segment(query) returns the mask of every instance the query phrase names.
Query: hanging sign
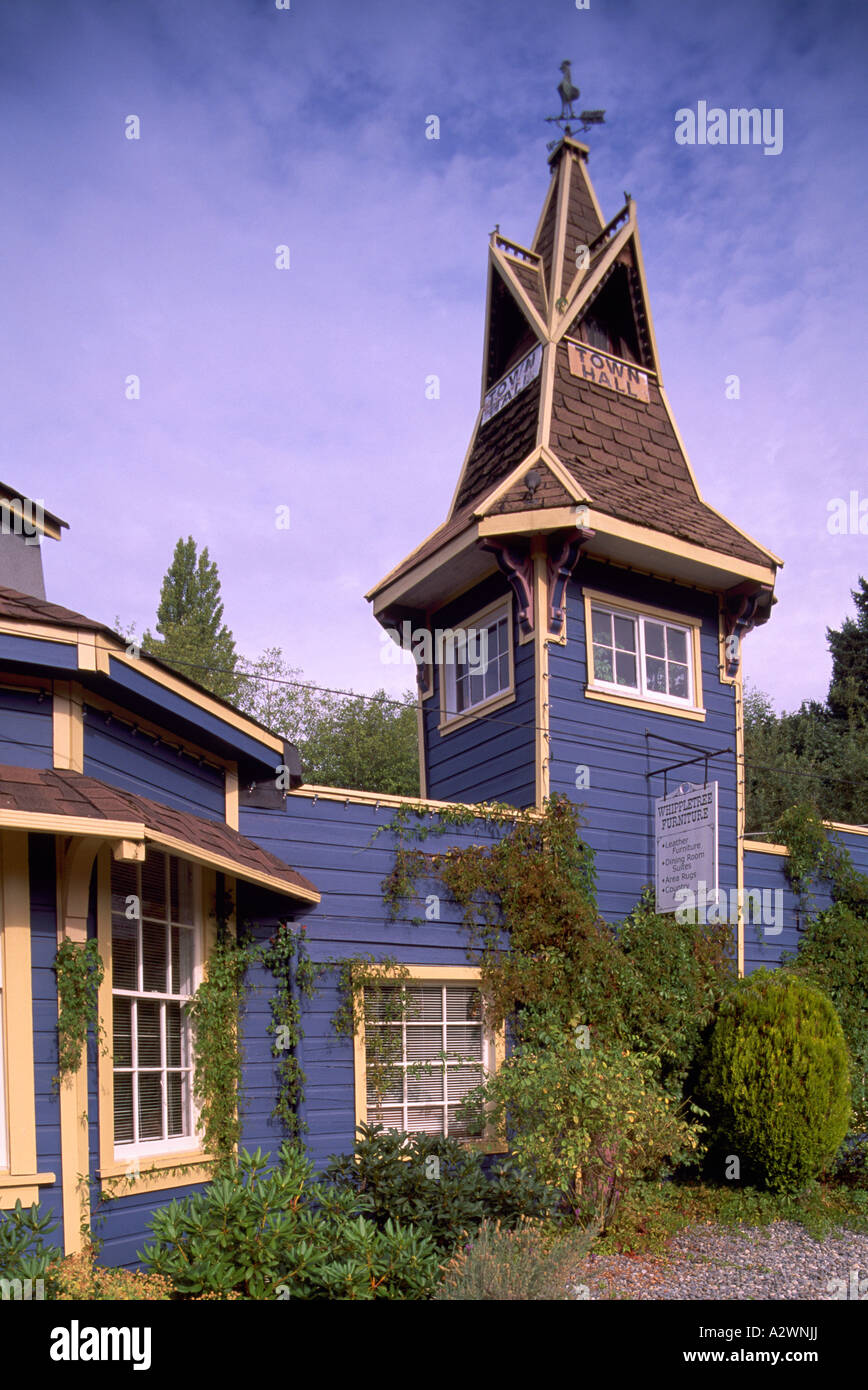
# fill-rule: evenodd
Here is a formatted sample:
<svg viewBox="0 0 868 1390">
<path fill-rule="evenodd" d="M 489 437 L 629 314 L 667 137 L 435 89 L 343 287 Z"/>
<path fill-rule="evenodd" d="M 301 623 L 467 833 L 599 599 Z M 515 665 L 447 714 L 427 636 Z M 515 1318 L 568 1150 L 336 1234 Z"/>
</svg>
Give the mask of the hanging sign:
<svg viewBox="0 0 868 1390">
<path fill-rule="evenodd" d="M 689 890 L 698 902 L 702 893 L 716 896 L 718 884 L 718 782 L 701 785 L 690 785 L 655 801 L 656 859 L 655 875 L 656 911 L 665 913 L 685 906 L 685 890 Z"/>
<path fill-rule="evenodd" d="M 638 368 L 584 344 L 567 341 L 569 368 L 572 375 L 581 377 L 615 392 L 648 403 L 649 399 L 648 375 Z"/>
<path fill-rule="evenodd" d="M 508 375 L 496 384 L 484 397 L 481 423 L 484 424 L 495 415 L 539 375 L 542 358 L 542 344 L 538 345 L 510 371 Z"/>
</svg>

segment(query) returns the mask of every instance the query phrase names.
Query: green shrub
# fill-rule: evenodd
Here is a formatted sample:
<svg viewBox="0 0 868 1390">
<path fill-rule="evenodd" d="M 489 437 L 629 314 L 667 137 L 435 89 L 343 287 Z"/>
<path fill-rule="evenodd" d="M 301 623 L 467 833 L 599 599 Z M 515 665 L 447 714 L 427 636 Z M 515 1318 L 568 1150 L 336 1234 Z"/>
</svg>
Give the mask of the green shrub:
<svg viewBox="0 0 868 1390">
<path fill-rule="evenodd" d="M 55 1297 L 57 1269 L 64 1253 L 58 1247 L 46 1244 L 46 1237 L 59 1226 L 48 1214 L 42 1214 L 36 1202 L 26 1210 L 18 1199 L 13 1209 L 0 1213 L 0 1279 L 30 1281 L 43 1280 L 45 1298 Z"/>
<path fill-rule="evenodd" d="M 516 1228 L 508 1229 L 496 1221 L 484 1221 L 472 1239 L 457 1252 L 447 1266 L 435 1296 L 435 1300 L 510 1301 L 566 1300 L 577 1297 L 573 1274 L 578 1263 L 587 1253 L 591 1238 L 574 1233 L 569 1237 L 554 1237 L 543 1223 L 525 1219 Z"/>
<path fill-rule="evenodd" d="M 156 1210 L 150 1223 L 155 1239 L 138 1256 L 153 1272 L 169 1278 L 179 1297 L 234 1296 L 255 1299 L 425 1299 L 431 1296 L 439 1274 L 438 1256 L 431 1240 L 413 1228 L 387 1221 L 381 1229 L 367 1217 L 366 1198 L 348 1191 L 335 1191 L 312 1180 L 313 1166 L 300 1149 L 284 1144 L 278 1169 L 267 1171 L 268 1156 L 243 1152 L 233 1173 L 212 1181 L 203 1193 Z"/>
<path fill-rule="evenodd" d="M 544 1046 L 523 1045 L 510 1055 L 495 1075 L 468 1098 L 468 1105 L 490 1104 L 494 1123 L 508 1125 L 514 1154 L 544 1182 L 558 1190 L 577 1221 L 595 1230 L 606 1229 L 625 1190 L 636 1177 L 659 1172 L 666 1163 L 686 1162 L 699 1151 L 699 1140 L 657 1081 L 654 1060 L 614 1047 L 579 1047 L 574 1036 L 559 1036 Z"/>
<path fill-rule="evenodd" d="M 623 1040 L 627 1048 L 659 1057 L 660 1077 L 669 1092 L 681 1096 L 685 1081 L 701 1051 L 706 1033 L 735 974 L 732 933 L 729 923 L 709 924 L 680 923 L 674 913 L 656 914 L 653 889 L 646 888 L 638 904 L 618 928 L 618 945 L 626 961 L 619 984 L 619 1005 L 624 1021 Z"/>
<path fill-rule="evenodd" d="M 700 1087 L 712 1116 L 716 1150 L 733 1154 L 741 1160 L 741 1178 L 760 1182 L 775 1191 L 799 1191 L 831 1162 L 846 1135 L 850 1116 L 850 1079 L 846 1045 L 840 1021 L 831 1000 L 816 986 L 780 971 L 759 970 L 746 980 L 738 982 L 721 1005 Z"/>
<path fill-rule="evenodd" d="M 816 984 L 830 997 L 838 1012 L 851 1057 L 853 1124 L 857 1131 L 868 1131 L 868 966 L 868 917 L 858 914 L 844 903 L 835 903 L 832 907 L 809 918 L 805 933 L 800 940 L 797 955 L 786 967 L 788 971 Z"/>
<path fill-rule="evenodd" d="M 468 1232 L 473 1232 L 486 1217 L 499 1218 L 505 1226 L 516 1223 L 523 1216 L 541 1215 L 552 1206 L 552 1194 L 509 1159 L 493 1164 L 491 1177 L 486 1176 L 480 1155 L 453 1139 L 423 1134 L 406 1135 L 376 1126 L 361 1125 L 354 1153 L 331 1157 L 325 1175 L 337 1190 L 365 1198 L 367 1214 L 382 1230 L 389 1219 L 412 1224 L 431 1238 L 439 1249 L 450 1253 Z"/>
</svg>

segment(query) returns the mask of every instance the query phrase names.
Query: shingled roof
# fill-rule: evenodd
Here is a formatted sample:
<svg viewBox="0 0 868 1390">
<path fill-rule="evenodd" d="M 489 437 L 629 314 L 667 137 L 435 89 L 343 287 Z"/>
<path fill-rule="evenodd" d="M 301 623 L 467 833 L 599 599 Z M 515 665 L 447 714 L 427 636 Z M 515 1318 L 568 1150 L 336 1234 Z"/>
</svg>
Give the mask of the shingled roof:
<svg viewBox="0 0 868 1390">
<path fill-rule="evenodd" d="M 531 249 L 522 247 L 496 232 L 490 236 L 489 275 L 502 279 L 542 356 L 539 374 L 526 382 L 512 347 L 524 351 L 513 313 L 512 337 L 497 348 L 498 323 L 508 325 L 503 313 L 487 330 L 488 387 L 446 523 L 371 591 L 373 600 L 388 586 L 393 595 L 400 580 L 461 532 L 469 533 L 481 516 L 564 510 L 566 493 L 547 473 L 533 499 L 520 487 L 491 500 L 505 480 L 526 461 L 529 469 L 540 449 L 547 450 L 575 482 L 592 507 L 598 536 L 607 518 L 683 542 L 739 564 L 761 567 L 769 575 L 781 561 L 719 514 L 700 494 L 663 391 L 632 199 L 604 226 L 587 173 L 587 148 L 566 137 L 551 156 L 552 181 Z M 571 371 L 569 340 L 589 350 L 596 334 L 584 324 L 585 315 L 605 313 L 605 297 L 627 321 L 625 357 L 607 353 L 616 375 L 630 367 L 641 374 L 641 392 L 629 396 L 614 379 L 604 385 Z M 499 381 L 490 381 L 492 361 L 504 363 Z M 576 254 L 581 245 L 590 248 L 586 263 Z"/>
<path fill-rule="evenodd" d="M 158 844 L 167 839 L 178 844 L 181 855 L 186 847 L 199 861 L 208 862 L 236 876 L 312 902 L 320 901 L 315 885 L 284 862 L 222 822 L 209 820 L 116 788 L 80 773 L 1 765 L 0 770 L 0 824 L 18 824 L 27 829 L 27 816 L 52 816 L 93 820 L 95 834 L 100 834 L 100 821 L 121 823 L 132 831 L 143 826 L 145 840 L 161 837 Z M 36 828 L 46 828 L 41 821 Z"/>
</svg>

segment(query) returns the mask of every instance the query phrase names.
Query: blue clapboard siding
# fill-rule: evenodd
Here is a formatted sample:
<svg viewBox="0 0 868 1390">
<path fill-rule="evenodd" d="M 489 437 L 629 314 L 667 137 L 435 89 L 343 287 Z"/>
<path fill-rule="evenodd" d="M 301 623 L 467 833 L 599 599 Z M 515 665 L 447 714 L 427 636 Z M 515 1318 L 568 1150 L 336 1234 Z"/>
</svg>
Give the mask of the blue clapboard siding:
<svg viewBox="0 0 868 1390">
<path fill-rule="evenodd" d="M 808 913 L 825 909 L 831 902 L 829 885 L 823 882 L 815 883 L 810 890 L 814 905 L 800 906 L 790 886 L 786 871 L 787 857 L 750 849 L 749 841 L 745 846 L 744 867 L 745 891 L 751 888 L 768 893 L 766 903 L 774 909 L 783 903 L 783 911 L 778 921 L 768 921 L 766 911 L 759 925 L 745 921 L 745 973 L 749 974 L 761 966 L 772 968 L 778 966 L 783 958 L 796 953 Z M 860 872 L 868 874 L 868 835 L 842 831 L 834 831 L 829 834 L 849 853 L 855 868 Z"/>
<path fill-rule="evenodd" d="M 295 793 L 288 796 L 285 812 L 242 810 L 240 831 L 289 863 L 312 880 L 323 897 L 320 904 L 302 912 L 311 958 L 316 962 L 370 954 L 377 958 L 392 957 L 406 964 L 467 965 L 466 936 L 457 906 L 442 898 L 440 921 L 425 920 L 425 895 L 437 891 L 436 883 L 419 884 L 419 897 L 401 907 L 401 915 L 394 921 L 383 899 L 383 882 L 393 867 L 395 841 L 391 832 L 373 835 L 394 820 L 394 809 L 318 798 Z M 297 1055 L 308 1080 L 301 1113 L 309 1125 L 308 1147 L 316 1164 L 321 1167 L 330 1154 L 348 1151 L 353 1145 L 355 1112 L 352 1040 L 335 1034 L 332 1021 L 340 1004 L 336 968 L 323 977 L 314 999 L 302 1001 L 305 1034 Z M 249 1000 L 245 1035 L 250 1052 L 250 1083 L 245 1100 L 244 1146 L 274 1150 L 280 1136 L 269 1114 L 272 1107 L 276 1072 L 268 1033 L 268 979 L 262 992 Z M 497 832 L 481 821 L 472 827 L 456 829 L 424 841 L 425 849 L 437 851 L 474 842 L 490 843 Z"/>
<path fill-rule="evenodd" d="M 225 814 L 224 780 L 222 770 L 205 763 L 200 765 L 196 758 L 176 750 L 145 732 L 134 733 L 132 727 L 115 719 L 108 721 L 104 712 L 86 705 L 84 724 L 84 771 L 87 775 L 169 806 L 222 822 Z"/>
<path fill-rule="evenodd" d="M 733 687 L 719 680 L 718 600 L 712 595 L 584 559 L 580 564 L 580 578 L 569 582 L 567 596 L 567 643 L 549 645 L 551 758 L 551 792 L 565 794 L 583 807 L 588 821 L 583 834 L 596 853 L 599 907 L 608 921 L 622 920 L 654 877 L 654 799 L 664 794 L 664 776 L 644 774 L 694 755 L 677 744 L 685 742 L 710 753 L 723 749 L 730 751 L 709 761 L 708 777 L 719 782 L 720 887 L 736 886 L 736 803 L 735 704 Z M 701 642 L 705 722 L 585 698 L 587 675 L 582 586 L 660 608 L 702 619 Z M 705 763 L 693 763 L 666 775 L 670 793 L 683 781 L 703 782 Z M 589 769 L 589 786 L 577 789 L 577 768 Z"/>
<path fill-rule="evenodd" d="M 43 1214 L 47 1212 L 60 1224 L 48 1238 L 51 1244 L 63 1245 L 62 1212 L 62 1178 L 59 1099 L 53 1083 L 58 1068 L 56 975 L 53 967 L 57 949 L 56 865 L 54 836 L 28 835 L 28 844 L 31 927 L 31 973 L 32 977 L 37 1161 L 38 1171 L 55 1173 L 56 1184 L 39 1188 L 39 1199 Z"/>
<path fill-rule="evenodd" d="M 50 693 L 14 687 L 1 687 L 0 692 L 0 764 L 45 769 L 53 766 L 53 733 L 52 702 Z"/>
<path fill-rule="evenodd" d="M 534 752 L 534 643 L 519 644 L 513 597 L 505 578 L 496 574 L 430 617 L 431 629 L 447 630 L 461 624 L 481 609 L 508 595 L 513 608 L 513 651 L 516 700 L 450 733 L 439 733 L 441 666 L 434 664 L 434 692 L 423 704 L 427 783 L 426 794 L 434 799 L 467 802 L 498 800 L 519 806 L 533 805 L 535 798 Z"/>
</svg>

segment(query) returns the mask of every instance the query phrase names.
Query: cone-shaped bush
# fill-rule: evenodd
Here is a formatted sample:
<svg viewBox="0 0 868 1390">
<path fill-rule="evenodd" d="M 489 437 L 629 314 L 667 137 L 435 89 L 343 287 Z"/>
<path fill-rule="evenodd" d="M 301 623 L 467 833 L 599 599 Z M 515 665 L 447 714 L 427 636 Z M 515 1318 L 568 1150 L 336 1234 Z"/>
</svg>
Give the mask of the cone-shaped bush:
<svg viewBox="0 0 868 1390">
<path fill-rule="evenodd" d="M 780 972 L 761 970 L 736 986 L 724 1000 L 713 1032 L 701 1087 L 711 1114 L 717 1149 L 741 1159 L 742 1177 L 762 1182 L 774 1191 L 799 1191 L 831 1161 L 847 1133 L 850 1115 L 850 1081 L 848 1056 L 840 1020 L 830 999 L 818 987 Z"/>
</svg>

